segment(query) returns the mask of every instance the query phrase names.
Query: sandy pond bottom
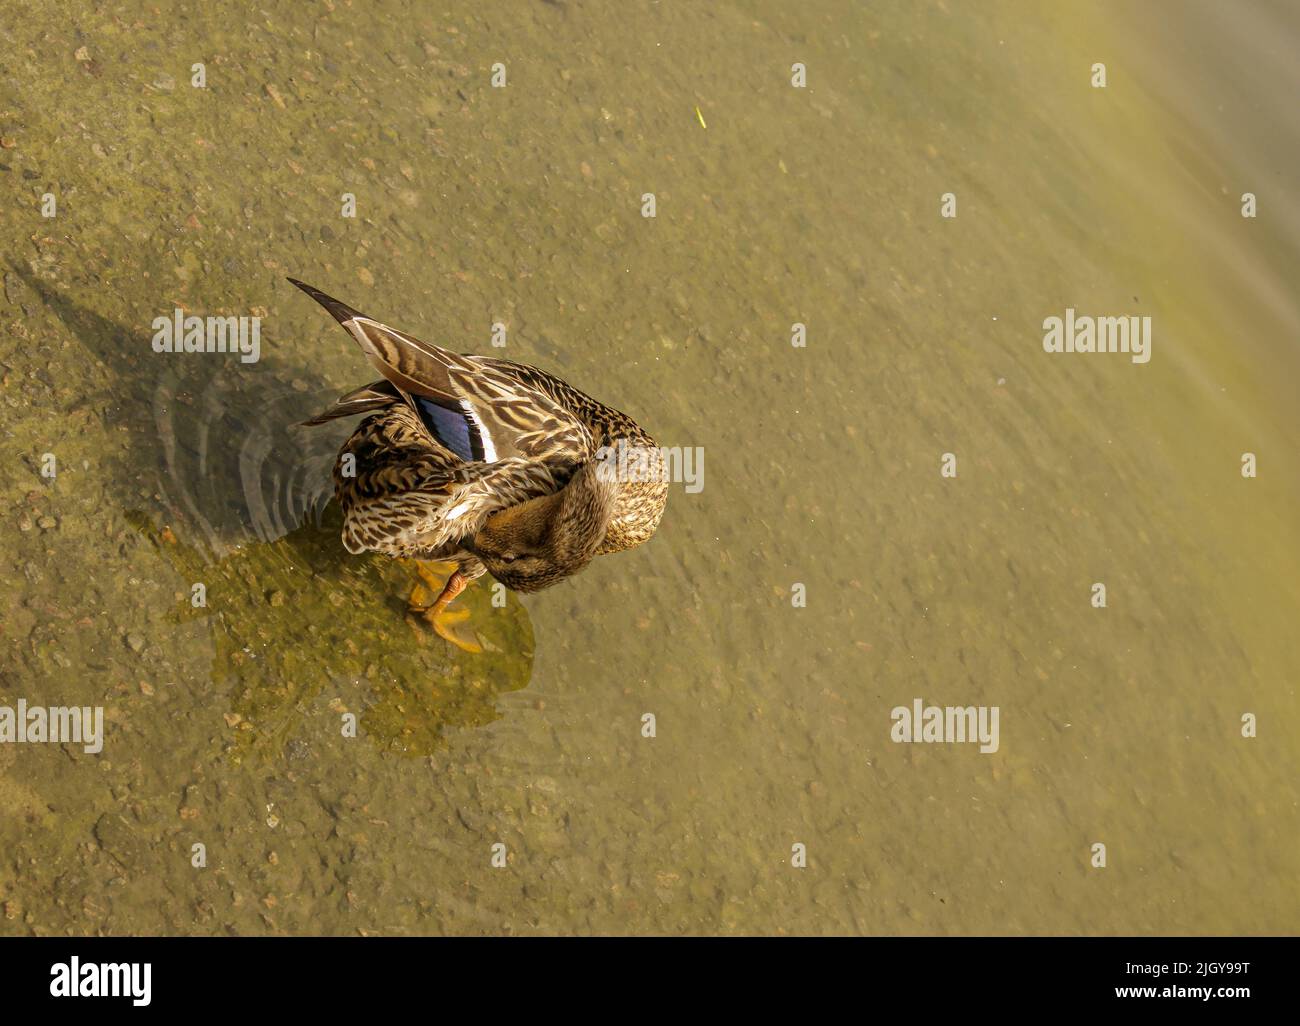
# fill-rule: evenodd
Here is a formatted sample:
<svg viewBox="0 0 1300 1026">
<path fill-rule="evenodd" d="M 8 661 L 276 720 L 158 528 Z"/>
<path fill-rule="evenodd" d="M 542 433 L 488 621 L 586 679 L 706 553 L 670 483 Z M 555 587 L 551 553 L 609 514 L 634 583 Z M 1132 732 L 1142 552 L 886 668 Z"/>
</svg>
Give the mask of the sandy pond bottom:
<svg viewBox="0 0 1300 1026">
<path fill-rule="evenodd" d="M 1297 466 L 1297 138 L 1283 110 L 1300 30 L 1282 5 L 1261 4 L 1227 24 L 1212 4 L 1103 6 L 1085 18 L 1035 3 L 584 4 L 382 3 L 207 5 L 195 13 L 121 2 L 70 15 L 20 1 L 0 23 L 0 222 L 0 435 L 0 704 L 103 706 L 105 745 L 0 744 L 0 929 L 8 933 L 1288 933 L 1300 923 Z M 548 368 L 639 418 L 662 442 L 706 451 L 704 489 L 675 489 L 659 536 L 551 591 L 494 607 L 484 586 L 466 597 L 490 652 L 466 657 L 405 622 L 403 568 L 342 552 L 334 510 L 314 518 L 345 424 L 312 432 L 290 426 L 369 375 L 345 336 L 283 278 L 297 275 L 406 330 L 466 350 L 487 351 L 494 322 L 508 326 L 504 355 Z M 148 326 L 179 307 L 196 314 L 261 317 L 261 360 L 154 354 Z M 1152 357 L 1044 353 L 1042 322 L 1065 313 L 1152 317 Z M 891 710 L 915 702 L 999 708 L 998 747 L 892 742 Z M 1240 216 L 1244 192 L 1259 195 L 1259 217 Z M 791 88 L 792 63 L 807 65 L 808 88 Z"/>
</svg>

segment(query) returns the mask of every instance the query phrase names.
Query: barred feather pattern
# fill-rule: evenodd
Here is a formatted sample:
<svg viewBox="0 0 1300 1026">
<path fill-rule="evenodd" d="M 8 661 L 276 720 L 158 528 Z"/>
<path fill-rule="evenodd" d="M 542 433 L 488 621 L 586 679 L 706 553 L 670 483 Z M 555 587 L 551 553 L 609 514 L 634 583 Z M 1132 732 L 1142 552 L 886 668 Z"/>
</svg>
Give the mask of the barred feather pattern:
<svg viewBox="0 0 1300 1026">
<path fill-rule="evenodd" d="M 349 552 L 377 551 L 394 556 L 458 562 L 467 578 L 479 577 L 485 570 L 473 555 L 460 548 L 457 540 L 473 535 L 493 512 L 560 490 L 580 465 L 621 442 L 648 452 L 649 480 L 620 481 L 604 538 L 596 554 L 615 553 L 641 544 L 653 535 L 665 509 L 668 486 L 658 445 L 631 417 L 603 404 L 551 374 L 526 365 L 480 357 L 489 378 L 498 374 L 506 383 L 541 393 L 576 419 L 582 432 L 568 431 L 548 444 L 543 425 L 529 420 L 526 403 L 517 412 L 520 429 L 534 425 L 537 433 L 525 450 L 535 455 L 508 457 L 493 463 L 466 462 L 432 438 L 412 408 L 400 398 L 364 420 L 342 449 L 334 474 L 335 491 L 345 516 L 343 542 Z M 501 420 L 514 420 L 511 402 L 495 404 Z"/>
<path fill-rule="evenodd" d="M 292 277 L 288 280 L 327 310 L 350 335 L 384 378 L 347 394 L 307 424 L 317 424 L 356 413 L 370 413 L 346 443 L 335 469 L 335 489 L 345 517 L 343 540 L 349 552 L 376 551 L 404 557 L 456 559 L 475 577 L 485 570 L 459 543 L 480 532 L 491 514 L 560 492 L 579 470 L 583 473 L 554 521 L 562 540 L 577 546 L 553 567 L 555 580 L 577 571 L 594 554 L 616 552 L 642 543 L 655 532 L 666 504 L 667 482 L 662 455 L 653 439 L 630 417 L 599 402 L 560 379 L 534 367 L 472 354 L 458 354 L 390 327 Z M 636 473 L 622 474 L 599 465 L 620 443 L 637 452 Z M 519 584 L 537 585 L 539 575 L 519 575 Z"/>
<path fill-rule="evenodd" d="M 661 452 L 655 440 L 631 417 L 594 399 L 561 379 L 531 366 L 500 361 L 490 361 L 526 385 L 542 392 L 581 421 L 590 432 L 591 442 L 585 454 L 587 459 L 593 459 L 602 448 L 615 449 L 620 441 L 631 447 L 643 449 L 647 453 L 646 480 L 621 481 L 605 537 L 596 554 L 610 554 L 640 545 L 655 533 L 665 508 L 668 490 L 667 474 Z"/>
<path fill-rule="evenodd" d="M 474 558 L 458 549 L 457 541 L 476 532 L 490 513 L 559 490 L 574 470 L 571 463 L 513 457 L 494 463 L 466 462 L 431 438 L 410 406 L 397 402 L 363 421 L 344 446 L 334 470 L 335 491 L 344 515 L 343 543 L 349 552 L 379 551 L 393 556 L 427 559 L 453 559 L 469 564 Z"/>
</svg>

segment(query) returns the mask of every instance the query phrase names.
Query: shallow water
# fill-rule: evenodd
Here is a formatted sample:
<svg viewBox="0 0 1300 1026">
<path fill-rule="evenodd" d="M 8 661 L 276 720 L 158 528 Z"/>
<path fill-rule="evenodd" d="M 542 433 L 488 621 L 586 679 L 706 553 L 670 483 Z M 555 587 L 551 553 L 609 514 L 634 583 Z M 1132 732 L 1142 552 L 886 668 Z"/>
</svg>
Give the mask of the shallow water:
<svg viewBox="0 0 1300 1026">
<path fill-rule="evenodd" d="M 1300 20 L 1285 4 L 1114 4 L 1064 15 L 1047 4 L 670 4 L 482 3 L 450 12 L 397 2 L 337 3 L 204 6 L 198 13 L 129 3 L 73 15 L 19 3 L 0 22 L 0 237 L 6 245 L 1 333 L 0 704 L 104 705 L 105 747 L 0 744 L 0 928 L 9 933 L 1288 933 L 1300 922 L 1296 464 L 1298 129 L 1289 114 Z M 485 581 L 465 597 L 490 652 L 463 656 L 403 619 L 409 572 L 387 560 L 346 555 L 328 498 L 330 461 L 350 425 L 291 426 L 371 375 L 333 321 L 283 280 L 289 273 L 427 339 L 541 365 L 638 418 L 664 445 L 704 447 L 704 490 L 674 489 L 658 536 L 549 591 L 494 607 Z M 150 323 L 179 305 L 192 313 L 261 316 L 262 360 L 153 353 Z M 1152 359 L 1043 352 L 1042 321 L 1065 311 L 1153 317 Z M 892 708 L 925 702 L 1000 707 L 1000 749 L 891 743 Z M 808 89 L 790 87 L 792 62 L 808 64 Z M 505 353 L 489 348 L 496 321 L 509 327 Z M 1241 477 L 1241 453 L 1257 453 L 1259 477 Z M 1239 216 L 1246 191 L 1259 195 L 1259 217 Z M 1089 85 L 1093 62 L 1107 62 L 1107 88 Z M 1089 605 L 1093 582 L 1107 584 L 1107 609 Z M 194 61 L 207 63 L 207 88 L 189 85 Z M 944 192 L 957 195 L 957 218 L 938 216 Z M 790 345 L 792 323 L 807 323 L 807 348 Z"/>
</svg>

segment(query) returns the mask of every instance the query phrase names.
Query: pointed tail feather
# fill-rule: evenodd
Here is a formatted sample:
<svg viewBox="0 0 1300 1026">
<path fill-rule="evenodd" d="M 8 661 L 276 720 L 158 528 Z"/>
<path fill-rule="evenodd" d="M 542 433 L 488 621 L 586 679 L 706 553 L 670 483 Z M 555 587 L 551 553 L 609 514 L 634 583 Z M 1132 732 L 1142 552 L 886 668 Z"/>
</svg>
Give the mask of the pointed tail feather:
<svg viewBox="0 0 1300 1026">
<path fill-rule="evenodd" d="M 367 316 L 310 285 L 288 276 L 288 281 L 303 291 L 330 312 L 341 325 L 353 319 Z"/>
<path fill-rule="evenodd" d="M 340 398 L 328 409 L 315 417 L 303 422 L 301 426 L 314 426 L 339 418 L 373 411 L 404 401 L 402 396 L 395 387 L 385 380 L 371 384 L 355 390 Z"/>
</svg>

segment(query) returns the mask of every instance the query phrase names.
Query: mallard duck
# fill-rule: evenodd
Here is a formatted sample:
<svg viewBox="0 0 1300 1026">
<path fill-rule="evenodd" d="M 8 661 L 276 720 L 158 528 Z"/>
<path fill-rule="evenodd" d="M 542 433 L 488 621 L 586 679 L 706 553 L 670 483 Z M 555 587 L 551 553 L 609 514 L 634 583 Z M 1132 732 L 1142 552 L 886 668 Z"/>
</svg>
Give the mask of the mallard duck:
<svg viewBox="0 0 1300 1026">
<path fill-rule="evenodd" d="M 306 424 L 313 425 L 356 414 L 369 414 L 343 446 L 332 476 L 344 519 L 342 542 L 350 553 L 373 551 L 414 561 L 419 580 L 408 602 L 440 636 L 466 650 L 481 651 L 479 642 L 454 629 L 469 614 L 447 608 L 469 583 L 487 572 L 511 590 L 532 593 L 580 572 L 597 555 L 618 552 L 646 542 L 655 532 L 666 505 L 667 483 L 661 449 L 633 419 L 537 368 L 504 360 L 453 352 L 377 322 L 311 286 L 287 279 L 321 304 L 348 331 L 383 378 L 346 394 Z M 619 455 L 636 452 L 636 474 L 619 473 Z M 416 599 L 426 586 L 436 598 L 429 605 Z"/>
</svg>

